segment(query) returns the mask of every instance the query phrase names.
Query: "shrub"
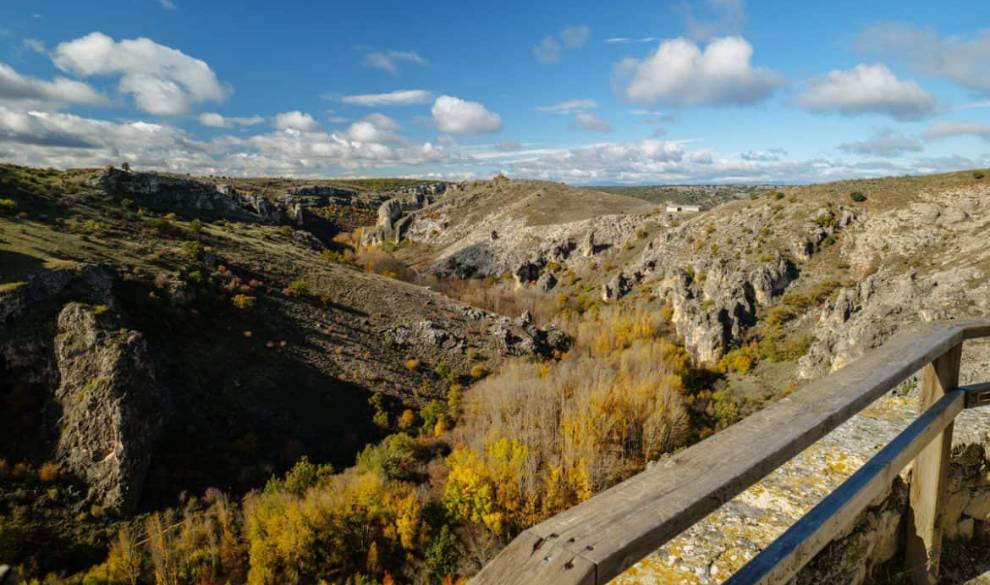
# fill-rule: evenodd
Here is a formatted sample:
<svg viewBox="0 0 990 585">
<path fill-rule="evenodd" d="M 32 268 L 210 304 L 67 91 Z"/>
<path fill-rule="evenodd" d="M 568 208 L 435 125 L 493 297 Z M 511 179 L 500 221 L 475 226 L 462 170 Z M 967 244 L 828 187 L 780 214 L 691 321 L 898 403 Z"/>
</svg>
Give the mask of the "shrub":
<svg viewBox="0 0 990 585">
<path fill-rule="evenodd" d="M 491 373 L 489 368 L 483 364 L 476 364 L 472 366 L 470 372 L 470 376 L 475 380 L 479 380 L 486 377 Z"/>
<path fill-rule="evenodd" d="M 713 415 L 717 422 L 718 428 L 725 428 L 735 423 L 738 419 L 738 411 L 735 400 L 731 394 L 725 390 L 720 390 L 712 393 L 713 405 Z"/>
<path fill-rule="evenodd" d="M 408 430 L 415 426 L 416 422 L 416 416 L 414 412 L 410 409 L 405 409 L 400 416 L 397 422 L 398 427 L 402 430 Z"/>
<path fill-rule="evenodd" d="M 984 173 L 979 171 L 975 171 L 973 174 L 974 179 L 978 180 L 982 180 L 984 177 Z"/>
<path fill-rule="evenodd" d="M 198 241 L 184 241 L 180 246 L 183 255 L 184 255 L 191 259 L 195 260 L 200 257 L 204 250 L 204 246 Z"/>
<path fill-rule="evenodd" d="M 46 463 L 41 465 L 38 471 L 38 478 L 41 482 L 48 483 L 56 480 L 59 478 L 61 471 L 59 466 L 54 463 Z"/>
<path fill-rule="evenodd" d="M 867 200 L 867 197 L 861 192 L 856 191 L 850 194 L 850 199 L 854 202 L 863 202 Z"/>
<path fill-rule="evenodd" d="M 201 220 L 197 219 L 193 219 L 189 224 L 189 228 L 193 233 L 198 235 L 202 232 L 203 228 L 203 224 Z"/>
<path fill-rule="evenodd" d="M 12 199 L 6 198 L 8 199 L 0 199 L 0 214 L 5 215 L 14 215 L 16 212 L 18 206 L 17 202 Z"/>
<path fill-rule="evenodd" d="M 246 310 L 251 309 L 254 305 L 256 301 L 255 297 L 243 294 L 237 294 L 232 298 L 232 302 L 235 307 L 241 310 Z"/>
<path fill-rule="evenodd" d="M 290 296 L 306 296 L 309 292 L 309 288 L 305 281 L 301 279 L 295 279 L 288 283 L 286 290 Z"/>
<path fill-rule="evenodd" d="M 420 369 L 421 363 L 419 359 L 414 358 L 410 358 L 405 361 L 405 367 L 408 371 L 412 372 L 416 372 Z"/>
</svg>

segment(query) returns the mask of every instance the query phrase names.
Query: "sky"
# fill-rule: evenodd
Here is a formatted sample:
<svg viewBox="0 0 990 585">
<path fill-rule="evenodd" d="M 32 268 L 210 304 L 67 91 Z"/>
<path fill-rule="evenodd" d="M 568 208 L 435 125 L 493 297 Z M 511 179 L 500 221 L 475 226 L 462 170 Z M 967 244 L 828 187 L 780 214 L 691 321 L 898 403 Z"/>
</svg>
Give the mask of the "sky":
<svg viewBox="0 0 990 585">
<path fill-rule="evenodd" d="M 990 166 L 990 1 L 958 0 L 951 7 L 928 0 L 832 0 L 823 3 L 786 0 L 567 1 L 557 2 L 459 0 L 342 2 L 235 0 L 5 0 L 0 6 L 0 161 L 64 168 L 129 163 L 135 168 L 207 175 L 328 177 L 405 176 L 450 179 L 488 178 L 496 173 L 585 184 L 718 183 L 804 183 L 848 178 L 928 173 Z"/>
</svg>

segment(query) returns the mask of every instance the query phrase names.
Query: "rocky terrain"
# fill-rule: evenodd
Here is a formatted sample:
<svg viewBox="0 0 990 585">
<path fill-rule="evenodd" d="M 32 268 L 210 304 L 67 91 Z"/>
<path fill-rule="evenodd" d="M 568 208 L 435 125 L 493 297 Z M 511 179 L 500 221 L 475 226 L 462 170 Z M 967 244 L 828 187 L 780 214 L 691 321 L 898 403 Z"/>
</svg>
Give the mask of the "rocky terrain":
<svg viewBox="0 0 990 585">
<path fill-rule="evenodd" d="M 114 169 L 56 171 L 0 166 L 0 221 L 0 399 L 12 422 L 0 427 L 0 459 L 67 477 L 65 488 L 0 490 L 0 514 L 34 517 L 28 548 L 51 539 L 51 554 L 35 569 L 84 567 L 119 519 L 175 503 L 180 494 L 217 487 L 234 494 L 260 487 L 304 456 L 342 468 L 352 465 L 358 452 L 395 428 L 404 412 L 429 408 L 514 358 L 551 362 L 566 354 L 576 322 L 606 306 L 659 313 L 673 341 L 685 349 L 703 384 L 723 401 L 698 416 L 724 425 L 861 356 L 912 322 L 990 314 L 990 184 L 975 172 L 751 190 L 703 213 L 680 214 L 643 199 L 553 183 L 505 178 L 460 183 L 202 178 Z M 711 583 L 767 539 L 745 535 L 715 555 L 662 551 L 642 571 L 689 560 L 705 565 L 696 582 Z M 872 447 L 852 440 L 874 434 L 868 418 L 829 449 L 863 459 Z M 990 380 L 990 369 L 981 361 L 968 376 Z"/>
<path fill-rule="evenodd" d="M 386 194 L 300 184 L 273 200 L 240 185 L 224 186 L 208 180 L 110 170 L 45 175 L 14 167 L 0 170 L 2 191 L 17 198 L 17 213 L 0 218 L 0 397 L 11 422 L 0 426 L 0 459 L 33 467 L 51 464 L 81 482 L 66 502 L 94 522 L 174 500 L 179 491 L 219 487 L 236 491 L 256 486 L 305 455 L 344 467 L 353 463 L 356 452 L 383 433 L 371 420 L 377 409 L 396 417 L 405 407 L 417 408 L 446 393 L 450 376 L 467 378 L 495 368 L 506 356 L 547 354 L 566 345 L 564 335 L 460 303 L 423 287 L 378 275 L 342 261 L 325 224 L 308 222 L 311 207 L 325 213 L 330 204 L 362 211 L 421 187 L 402 186 Z M 77 545 L 54 546 L 48 558 L 54 565 L 81 554 Z"/>
</svg>

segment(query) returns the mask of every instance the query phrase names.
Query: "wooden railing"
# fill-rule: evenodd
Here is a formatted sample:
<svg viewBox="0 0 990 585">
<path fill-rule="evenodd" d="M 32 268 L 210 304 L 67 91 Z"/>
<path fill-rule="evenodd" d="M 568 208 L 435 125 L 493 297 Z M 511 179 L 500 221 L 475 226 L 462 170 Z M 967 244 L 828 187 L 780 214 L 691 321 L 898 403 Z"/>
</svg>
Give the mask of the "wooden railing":
<svg viewBox="0 0 990 585">
<path fill-rule="evenodd" d="M 758 556 L 729 579 L 731 585 L 785 583 L 833 539 L 840 535 L 874 499 L 883 493 L 902 469 L 914 460 L 910 491 L 907 546 L 905 557 L 916 584 L 929 584 L 937 581 L 941 543 L 942 500 L 945 490 L 954 417 L 965 407 L 990 404 L 990 383 L 958 389 L 962 342 L 967 339 L 990 336 L 990 320 L 934 322 L 913 327 L 862 358 L 784 398 L 765 409 L 617 485 L 521 533 L 471 581 L 472 585 L 602 585 L 804 450 L 923 367 L 918 418 L 880 452 Z"/>
</svg>

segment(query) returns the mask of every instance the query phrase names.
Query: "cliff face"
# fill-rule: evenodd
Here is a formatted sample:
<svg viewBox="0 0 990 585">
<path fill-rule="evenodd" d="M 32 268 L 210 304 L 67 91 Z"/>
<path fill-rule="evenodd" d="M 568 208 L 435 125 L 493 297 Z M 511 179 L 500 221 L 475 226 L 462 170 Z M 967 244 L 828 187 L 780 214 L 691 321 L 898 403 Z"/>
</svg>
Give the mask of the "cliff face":
<svg viewBox="0 0 990 585">
<path fill-rule="evenodd" d="M 158 384 L 145 341 L 140 333 L 120 327 L 119 319 L 106 308 L 70 303 L 59 314 L 54 349 L 60 381 L 53 398 L 61 411 L 55 457 L 65 469 L 83 478 L 89 487 L 91 498 L 103 508 L 118 512 L 133 510 L 137 504 L 154 447 L 169 413 L 166 391 Z"/>
<path fill-rule="evenodd" d="M 84 266 L 77 270 L 57 269 L 38 273 L 19 288 L 0 296 L 0 374 L 6 386 L 20 389 L 25 401 L 19 422 L 7 428 L 5 455 L 59 463 L 64 470 L 82 479 L 88 488 L 88 500 L 107 511 L 117 513 L 131 512 L 137 504 L 155 443 L 169 414 L 167 392 L 155 381 L 155 369 L 141 334 L 123 327 L 110 273 L 96 266 Z"/>
</svg>

